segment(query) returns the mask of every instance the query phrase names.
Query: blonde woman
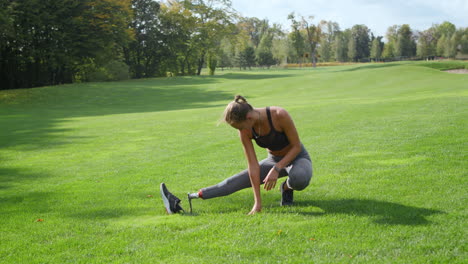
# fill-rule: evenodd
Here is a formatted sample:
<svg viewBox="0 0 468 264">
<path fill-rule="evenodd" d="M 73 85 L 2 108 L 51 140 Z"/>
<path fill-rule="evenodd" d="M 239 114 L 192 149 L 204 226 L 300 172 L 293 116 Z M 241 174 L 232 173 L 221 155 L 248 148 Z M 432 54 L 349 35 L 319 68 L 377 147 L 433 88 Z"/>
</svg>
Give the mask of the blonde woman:
<svg viewBox="0 0 468 264">
<path fill-rule="evenodd" d="M 268 191 L 273 189 L 276 185 L 278 178 L 289 176 L 279 187 L 282 194 L 281 205 L 293 205 L 293 192 L 305 189 L 309 184 L 312 177 L 312 164 L 309 154 L 300 141 L 299 136 L 293 121 L 287 111 L 280 107 L 253 108 L 244 97 L 237 95 L 234 100 L 228 104 L 224 112 L 224 121 L 239 131 L 240 138 L 248 164 L 247 169 L 215 185 L 200 189 L 197 193 L 187 194 L 191 206 L 191 200 L 196 198 L 209 199 L 224 196 L 249 187 L 253 187 L 254 199 L 254 204 L 249 214 L 254 214 L 261 211 L 262 204 L 259 185 L 264 184 L 264 189 Z M 166 209 L 170 214 L 182 210 L 179 204 L 180 200 L 169 192 L 163 182 L 161 183 L 161 192 Z M 268 156 L 258 163 L 252 140 L 259 146 L 268 150 Z"/>
</svg>

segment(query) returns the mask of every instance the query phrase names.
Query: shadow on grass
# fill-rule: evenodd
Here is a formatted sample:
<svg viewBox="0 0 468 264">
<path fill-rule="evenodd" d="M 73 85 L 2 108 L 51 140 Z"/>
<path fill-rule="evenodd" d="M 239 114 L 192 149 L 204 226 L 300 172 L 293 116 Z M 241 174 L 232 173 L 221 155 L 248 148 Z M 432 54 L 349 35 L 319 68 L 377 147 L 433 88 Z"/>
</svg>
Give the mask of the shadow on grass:
<svg viewBox="0 0 468 264">
<path fill-rule="evenodd" d="M 250 73 L 228 73 L 214 76 L 211 78 L 231 79 L 252 80 L 270 79 L 283 78 L 294 76 L 290 74 L 278 74 L 273 72 L 270 74 L 259 74 L 256 72 L 252 72 Z"/>
<path fill-rule="evenodd" d="M 17 90 L 13 91 L 0 91 L 0 128 L 0 148 L 17 147 L 26 150 L 49 148 L 70 142 L 69 136 L 65 141 L 61 137 L 67 130 L 56 127 L 69 118 L 121 114 L 155 112 L 215 107 L 219 107 L 226 104 L 216 104 L 216 102 L 222 101 L 227 103 L 234 95 L 204 85 L 221 82 L 214 78 L 182 78 L 134 80 L 124 82 L 94 83 L 78 84 Z M 6 100 L 8 93 L 10 94 L 11 101 Z"/>
<path fill-rule="evenodd" d="M 370 63 L 372 64 L 367 64 L 362 66 L 354 67 L 347 69 L 339 70 L 336 72 L 350 72 L 355 71 L 372 69 L 385 68 L 397 66 L 402 65 L 399 63 Z"/>
<path fill-rule="evenodd" d="M 46 174 L 42 173 L 34 173 L 29 170 L 25 171 L 20 168 L 6 168 L 0 167 L 0 190 L 8 189 L 13 187 L 19 184 L 23 184 L 47 176 Z M 0 203 L 5 202 L 7 196 L 5 196 L 0 199 Z M 2 162 L 6 161 L 7 159 L 0 157 L 0 166 Z"/>
<path fill-rule="evenodd" d="M 374 222 L 378 224 L 393 225 L 427 225 L 431 223 L 425 217 L 435 214 L 441 214 L 446 212 L 437 210 L 407 206 L 395 203 L 363 199 L 341 199 L 339 200 L 320 200 L 308 202 L 296 202 L 296 206 L 302 207 L 311 206 L 317 207 L 323 210 L 325 212 L 323 213 L 312 212 L 312 213 L 303 212 L 303 214 L 316 216 L 322 214 L 343 214 L 367 216 L 375 219 Z"/>
<path fill-rule="evenodd" d="M 79 219 L 88 219 L 103 220 L 119 218 L 123 217 L 130 216 L 144 215 L 148 210 L 144 208 L 133 208 L 115 207 L 113 208 L 96 208 L 84 210 L 81 210 L 77 213 L 72 214 L 69 216 Z"/>
</svg>

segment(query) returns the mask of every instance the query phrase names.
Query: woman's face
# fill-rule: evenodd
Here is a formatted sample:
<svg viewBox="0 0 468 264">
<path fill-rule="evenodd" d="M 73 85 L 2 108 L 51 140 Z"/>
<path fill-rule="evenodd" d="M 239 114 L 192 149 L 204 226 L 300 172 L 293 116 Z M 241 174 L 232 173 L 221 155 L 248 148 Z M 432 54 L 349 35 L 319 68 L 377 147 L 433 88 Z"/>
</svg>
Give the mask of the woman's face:
<svg viewBox="0 0 468 264">
<path fill-rule="evenodd" d="M 254 123 L 253 117 L 252 119 L 249 115 L 248 115 L 246 120 L 239 122 L 232 123 L 231 126 L 236 129 L 240 130 L 249 129 L 249 131 L 252 127 Z"/>
<path fill-rule="evenodd" d="M 231 125 L 232 127 L 239 130 L 243 130 L 246 129 L 251 128 L 250 122 L 247 120 L 245 120 L 245 121 L 233 123 Z"/>
</svg>

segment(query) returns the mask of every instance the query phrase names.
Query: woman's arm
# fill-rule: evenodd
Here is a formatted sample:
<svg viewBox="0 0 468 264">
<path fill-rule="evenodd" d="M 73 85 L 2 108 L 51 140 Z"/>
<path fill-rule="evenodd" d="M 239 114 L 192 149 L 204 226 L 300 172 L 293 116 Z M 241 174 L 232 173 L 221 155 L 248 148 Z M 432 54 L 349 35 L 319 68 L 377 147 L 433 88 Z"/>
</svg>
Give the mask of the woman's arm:
<svg viewBox="0 0 468 264">
<path fill-rule="evenodd" d="M 287 152 L 284 156 L 275 166 L 278 169 L 282 169 L 292 162 L 301 151 L 301 144 L 297 130 L 292 119 L 287 111 L 281 108 L 276 108 L 275 111 L 276 114 L 275 123 L 278 128 L 281 128 L 286 135 L 290 144 L 290 146 Z M 272 168 L 267 176 L 264 180 L 265 185 L 264 186 L 265 190 L 270 190 L 275 187 L 279 174 L 279 172 Z"/>
<path fill-rule="evenodd" d="M 248 170 L 249 176 L 254 194 L 254 205 L 252 209 L 249 214 L 255 214 L 256 212 L 260 212 L 262 207 L 260 189 L 260 168 L 252 142 L 248 130 L 240 130 L 239 132 L 241 141 L 243 145 L 244 151 L 248 164 Z"/>
<path fill-rule="evenodd" d="M 287 153 L 276 165 L 277 167 L 281 169 L 291 163 L 301 151 L 301 144 L 297 130 L 292 119 L 287 111 L 279 107 L 276 112 L 277 116 L 276 120 L 280 127 L 286 135 L 290 143 L 291 147 Z"/>
</svg>

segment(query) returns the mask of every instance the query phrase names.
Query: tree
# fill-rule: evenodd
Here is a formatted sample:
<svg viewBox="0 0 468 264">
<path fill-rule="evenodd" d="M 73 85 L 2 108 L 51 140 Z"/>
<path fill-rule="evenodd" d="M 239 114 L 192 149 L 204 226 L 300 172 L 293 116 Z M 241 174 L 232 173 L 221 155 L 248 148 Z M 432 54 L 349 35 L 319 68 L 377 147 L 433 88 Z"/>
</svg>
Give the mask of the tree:
<svg viewBox="0 0 468 264">
<path fill-rule="evenodd" d="M 441 24 L 432 25 L 435 31 L 435 37 L 438 39 L 442 37 L 443 35 L 447 36 L 451 36 L 456 32 L 456 28 L 455 25 L 447 21 L 445 21 Z"/>
<path fill-rule="evenodd" d="M 335 55 L 333 51 L 333 47 L 335 42 L 336 36 L 337 35 L 339 31 L 339 27 L 338 23 L 330 21 L 321 21 L 320 23 L 321 31 L 322 35 L 320 39 L 320 44 L 318 47 L 318 52 L 320 55 L 320 60 L 325 62 L 332 61 L 332 58 L 336 56 Z"/>
<path fill-rule="evenodd" d="M 281 30 L 280 30 L 278 25 L 274 25 L 271 29 L 268 24 L 266 22 L 264 32 L 261 39 L 259 44 L 256 50 L 257 61 L 259 65 L 260 66 L 264 66 L 269 67 L 277 63 L 273 56 L 272 50 L 274 37 L 282 34 Z"/>
<path fill-rule="evenodd" d="M 457 55 L 457 45 L 459 42 L 458 37 L 457 39 L 457 34 L 453 33 L 451 38 L 447 38 L 446 45 L 444 52 L 444 56 L 446 57 L 453 58 Z"/>
<path fill-rule="evenodd" d="M 265 66 L 269 68 L 271 66 L 277 63 L 272 54 L 271 51 L 261 51 L 257 56 L 257 61 L 259 66 Z"/>
<path fill-rule="evenodd" d="M 388 59 L 393 59 L 395 57 L 394 50 L 395 50 L 394 46 L 394 42 L 392 41 L 388 41 L 385 45 L 382 53 L 382 57 Z"/>
<path fill-rule="evenodd" d="M 301 63 L 302 62 L 301 58 L 302 58 L 305 51 L 305 40 L 303 36 L 300 31 L 300 23 L 295 20 L 293 14 L 292 14 L 288 17 L 292 22 L 292 27 L 293 31 L 289 34 L 289 39 L 293 47 L 293 51 L 295 52 L 296 62 Z"/>
<path fill-rule="evenodd" d="M 205 56 L 210 52 L 218 53 L 219 51 L 220 43 L 224 36 L 231 32 L 233 25 L 231 22 L 231 13 L 230 15 L 231 2 L 228 0 L 184 0 L 184 7 L 191 12 L 196 19 L 194 39 L 197 46 L 196 50 L 198 51 L 197 68 L 197 75 L 201 75 L 201 70 L 205 63 Z"/>
<path fill-rule="evenodd" d="M 442 35 L 441 38 L 438 39 L 437 43 L 437 47 L 436 52 L 437 56 L 444 56 L 445 51 L 446 47 L 447 39 L 446 35 Z"/>
<path fill-rule="evenodd" d="M 130 43 L 128 47 L 123 47 L 125 59 L 126 63 L 130 66 L 131 73 L 134 78 L 150 77 L 154 76 L 164 57 L 163 50 L 165 49 L 161 42 L 163 38 L 161 30 L 160 11 L 160 4 L 151 0 L 132 0 L 133 18 L 129 26 L 135 31 L 135 39 Z"/>
<path fill-rule="evenodd" d="M 350 60 L 354 62 L 358 60 L 357 49 L 357 41 L 355 37 L 356 36 L 351 35 L 350 39 L 349 40 L 348 45 L 347 47 L 348 51 L 347 55 L 349 59 Z"/>
<path fill-rule="evenodd" d="M 226 37 L 221 40 L 221 46 L 219 56 L 219 61 L 218 66 L 222 68 L 223 69 L 226 67 L 230 67 L 234 66 L 235 62 L 235 45 L 233 45 L 233 41 L 230 37 Z"/>
<path fill-rule="evenodd" d="M 218 63 L 218 59 L 216 54 L 212 52 L 208 54 L 207 59 L 207 65 L 209 70 L 209 74 L 212 75 L 216 74 L 215 73 L 216 68 Z"/>
<path fill-rule="evenodd" d="M 252 44 L 255 50 L 256 49 L 257 49 L 260 44 L 262 38 L 264 34 L 268 32 L 268 21 L 266 20 L 261 20 L 257 18 L 241 17 L 238 26 L 239 29 L 247 34 L 249 38 L 251 46 Z"/>
<path fill-rule="evenodd" d="M 243 66 L 248 67 L 251 69 L 251 67 L 255 65 L 256 56 L 255 55 L 255 50 L 253 47 L 249 46 L 242 52 L 242 55 L 244 59 L 245 65 Z"/>
<path fill-rule="evenodd" d="M 255 65 L 255 51 L 254 47 L 250 46 L 248 46 L 243 50 L 239 52 L 238 53 L 236 57 L 236 62 L 240 69 L 246 69 L 248 66 L 250 70 L 251 68 L 251 67 Z"/>
<path fill-rule="evenodd" d="M 2 2 L 2 19 L 6 23 L 0 27 L 2 39 L 6 40 L 1 47 L 1 58 L 8 58 L 1 63 L 2 73 L 0 83 L 2 88 L 34 87 L 38 86 L 72 82 L 80 76 L 86 75 L 85 69 L 90 69 L 107 65 L 110 60 L 119 61 L 121 54 L 121 47 L 128 45 L 133 37 L 133 32 L 128 28 L 131 12 L 130 0 L 105 0 L 101 1 L 85 0 L 80 1 L 72 0 L 47 0 L 41 1 L 29 0 Z"/>
<path fill-rule="evenodd" d="M 468 27 L 466 28 L 460 28 L 458 33 L 461 37 L 460 38 L 460 52 L 463 54 L 468 54 Z"/>
<path fill-rule="evenodd" d="M 284 37 L 279 37 L 275 39 L 273 39 L 272 48 L 272 53 L 273 57 L 278 64 L 280 64 L 287 63 L 288 55 L 290 51 L 291 45 L 290 47 L 288 38 L 283 36 Z"/>
<path fill-rule="evenodd" d="M 383 44 L 381 40 L 382 40 L 382 37 L 377 37 L 372 41 L 372 45 L 370 55 L 375 61 L 379 61 L 382 55 L 382 50 Z"/>
<path fill-rule="evenodd" d="M 430 29 L 420 32 L 419 35 L 417 46 L 417 56 L 425 58 L 431 57 L 436 55 L 436 43 L 435 32 L 434 28 L 430 28 Z"/>
<path fill-rule="evenodd" d="M 156 43 L 161 44 L 160 50 L 156 51 L 161 61 L 161 66 L 159 72 L 159 76 L 165 76 L 169 72 L 174 75 L 195 75 L 198 68 L 197 62 L 199 53 L 197 52 L 198 48 L 198 39 L 194 37 L 197 34 L 195 25 L 197 20 L 190 11 L 186 9 L 182 3 L 174 1 L 161 5 L 161 9 L 159 15 L 160 22 L 158 28 L 160 32 L 160 37 L 153 33 L 152 38 L 155 38 Z"/>
<path fill-rule="evenodd" d="M 296 21 L 294 13 L 291 13 L 287 18 L 292 21 L 294 31 L 299 31 L 299 28 L 305 32 L 305 42 L 307 46 L 307 50 L 309 51 L 310 55 L 310 60 L 314 68 L 316 67 L 317 47 L 320 42 L 321 32 L 321 27 L 313 24 L 308 20 L 302 16 L 300 22 Z M 310 21 L 314 19 L 313 16 L 309 16 Z"/>
<path fill-rule="evenodd" d="M 416 51 L 416 44 L 413 37 L 413 34 L 409 25 L 405 24 L 403 25 L 398 27 L 395 46 L 395 55 L 399 57 L 401 56 L 406 57 L 410 57 L 415 55 Z"/>
<path fill-rule="evenodd" d="M 335 53 L 335 57 L 336 61 L 343 62 L 347 61 L 348 59 L 348 47 L 350 31 L 348 28 L 347 30 L 343 32 L 339 32 L 336 34 L 334 46 Z"/>
<path fill-rule="evenodd" d="M 369 48 L 370 44 L 369 34 L 370 30 L 364 25 L 356 25 L 351 29 L 351 33 L 348 46 L 348 58 L 354 61 L 357 61 L 364 58 L 368 58 L 370 56 L 370 52 Z"/>
</svg>

